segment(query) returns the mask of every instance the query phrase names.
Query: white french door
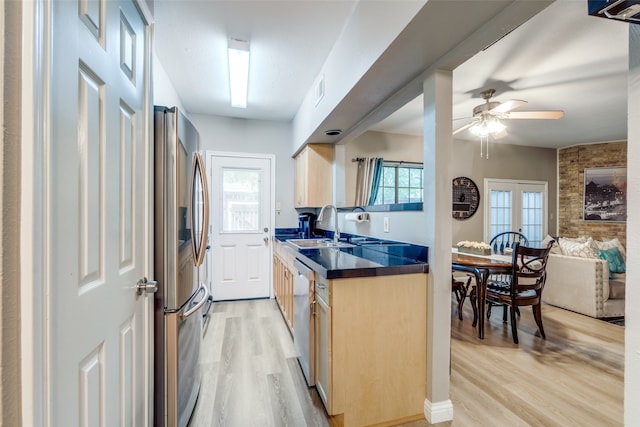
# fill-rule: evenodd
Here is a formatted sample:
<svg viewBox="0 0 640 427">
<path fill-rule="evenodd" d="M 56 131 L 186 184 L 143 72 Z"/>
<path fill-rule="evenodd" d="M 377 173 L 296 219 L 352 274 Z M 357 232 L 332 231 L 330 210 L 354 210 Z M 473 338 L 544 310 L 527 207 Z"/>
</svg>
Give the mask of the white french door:
<svg viewBox="0 0 640 427">
<path fill-rule="evenodd" d="M 211 249 L 208 255 L 208 276 L 212 296 L 215 301 L 260 298 L 267 298 L 271 296 L 271 240 L 273 221 L 271 214 L 273 211 L 274 155 L 260 155 L 207 152 L 207 166 L 210 180 L 210 207 L 211 217 L 209 242 Z"/>
<path fill-rule="evenodd" d="M 489 242 L 496 234 L 507 231 L 518 231 L 526 236 L 531 246 L 538 246 L 547 234 L 547 215 L 548 209 L 547 198 L 548 186 L 547 182 L 507 180 L 485 179 L 484 184 L 485 193 L 484 198 L 485 210 L 484 241 Z"/>
</svg>

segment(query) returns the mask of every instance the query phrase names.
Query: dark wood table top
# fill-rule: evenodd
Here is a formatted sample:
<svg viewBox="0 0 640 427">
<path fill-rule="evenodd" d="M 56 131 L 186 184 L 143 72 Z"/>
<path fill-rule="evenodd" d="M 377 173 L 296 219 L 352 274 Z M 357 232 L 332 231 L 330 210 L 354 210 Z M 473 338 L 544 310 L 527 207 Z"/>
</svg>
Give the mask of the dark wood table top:
<svg viewBox="0 0 640 427">
<path fill-rule="evenodd" d="M 467 254 L 457 253 L 453 252 L 452 255 L 452 264 L 455 264 L 468 267 L 487 268 L 507 268 L 511 267 L 512 263 L 511 261 L 501 260 L 499 259 L 475 256 Z"/>
</svg>

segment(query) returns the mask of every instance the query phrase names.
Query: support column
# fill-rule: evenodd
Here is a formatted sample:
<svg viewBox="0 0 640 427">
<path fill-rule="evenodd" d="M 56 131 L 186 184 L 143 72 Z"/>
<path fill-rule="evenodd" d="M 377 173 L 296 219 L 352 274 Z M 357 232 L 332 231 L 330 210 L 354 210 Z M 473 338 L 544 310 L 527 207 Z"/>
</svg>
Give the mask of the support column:
<svg viewBox="0 0 640 427">
<path fill-rule="evenodd" d="M 9 1 L 0 4 L 0 27 L 4 28 L 4 33 L 0 37 L 0 102 L 0 139 L 3 143 L 0 147 L 0 230 L 2 237 L 0 244 L 0 425 L 21 425 L 21 352 L 20 271 L 21 261 L 20 257 L 21 185 L 21 105 L 22 76 L 21 67 L 22 3 Z"/>
<path fill-rule="evenodd" d="M 425 404 L 425 417 L 431 424 L 453 420 L 453 406 L 449 396 L 450 384 L 451 286 L 451 244 L 452 240 L 451 209 L 451 183 L 452 177 L 450 172 L 452 129 L 452 71 L 435 70 L 425 78 L 423 85 L 424 99 L 424 209 L 426 228 L 426 243 L 429 248 L 429 259 L 430 271 L 428 275 L 427 306 L 427 386 Z"/>
<path fill-rule="evenodd" d="M 634 166 L 640 164 L 640 25 L 634 24 L 629 24 L 629 54 L 628 97 L 627 188 L 627 252 L 626 267 L 629 286 L 626 287 L 625 304 L 625 364 L 624 387 L 624 424 L 630 426 L 636 424 L 640 418 L 640 407 L 637 403 L 637 397 L 640 393 L 640 288 L 633 286 L 634 279 L 640 275 L 640 243 L 637 238 L 640 234 L 640 171 Z"/>
</svg>

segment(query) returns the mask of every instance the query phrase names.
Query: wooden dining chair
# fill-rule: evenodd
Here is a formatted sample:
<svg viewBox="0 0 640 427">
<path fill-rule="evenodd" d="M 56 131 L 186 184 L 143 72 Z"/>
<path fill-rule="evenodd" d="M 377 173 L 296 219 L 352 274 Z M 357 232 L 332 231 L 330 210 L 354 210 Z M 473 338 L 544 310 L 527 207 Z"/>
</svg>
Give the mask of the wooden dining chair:
<svg viewBox="0 0 640 427">
<path fill-rule="evenodd" d="M 491 250 L 493 254 L 504 255 L 510 255 L 516 243 L 527 246 L 528 244 L 528 240 L 526 236 L 520 232 L 512 231 L 497 233 L 490 241 Z M 500 274 L 502 275 L 491 275 L 487 281 L 492 282 L 495 284 L 504 283 L 509 280 L 509 275 Z M 488 319 L 491 315 L 492 303 L 488 303 L 486 313 Z M 503 322 L 507 322 L 507 308 L 505 307 L 503 314 Z M 519 309 L 515 311 L 519 316 Z"/>
<path fill-rule="evenodd" d="M 516 313 L 517 308 L 521 306 L 532 306 L 533 315 L 541 336 L 546 339 L 542 321 L 541 306 L 541 297 L 546 279 L 546 269 L 548 257 L 553 241 L 545 248 L 533 248 L 521 245 L 516 241 L 512 256 L 513 269 L 508 281 L 503 283 L 488 282 L 486 292 L 486 301 L 496 305 L 502 305 L 509 309 L 512 333 L 514 343 L 518 344 Z"/>
<path fill-rule="evenodd" d="M 473 276 L 468 276 L 466 282 L 462 280 L 458 280 L 462 277 L 455 278 L 452 273 L 452 291 L 456 297 L 456 300 L 458 304 L 458 316 L 460 320 L 463 320 L 463 312 L 462 312 L 464 303 L 467 296 L 472 296 L 469 292 L 470 287 Z M 475 326 L 477 319 L 477 308 L 473 300 L 471 302 L 474 315 L 474 319 L 473 324 Z"/>
<path fill-rule="evenodd" d="M 522 245 L 528 245 L 528 241 L 527 237 L 523 234 L 519 232 L 513 231 L 506 231 L 498 234 L 492 237 L 490 241 L 490 245 L 493 253 L 503 255 L 510 252 L 509 249 L 513 249 L 514 245 L 518 243 Z"/>
</svg>

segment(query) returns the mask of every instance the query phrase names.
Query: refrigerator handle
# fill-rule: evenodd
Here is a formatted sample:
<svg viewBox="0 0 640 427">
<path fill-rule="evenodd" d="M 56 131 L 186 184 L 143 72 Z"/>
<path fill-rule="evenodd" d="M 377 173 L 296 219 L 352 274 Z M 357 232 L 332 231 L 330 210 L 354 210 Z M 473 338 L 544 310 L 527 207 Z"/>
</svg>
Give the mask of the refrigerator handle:
<svg viewBox="0 0 640 427">
<path fill-rule="evenodd" d="M 202 223 L 199 231 L 200 235 L 198 240 L 193 235 L 195 228 L 192 223 L 191 231 L 192 233 L 192 247 L 194 263 L 196 267 L 200 266 L 204 262 L 205 250 L 208 243 L 207 240 L 209 224 L 209 209 L 208 188 L 206 174 L 201 155 L 196 152 L 194 156 L 193 168 L 191 176 L 191 205 L 192 209 L 197 208 L 194 206 L 195 194 L 197 187 L 194 180 L 199 179 L 201 184 L 200 188 L 202 199 L 201 210 L 202 208 Z"/>
<path fill-rule="evenodd" d="M 201 252 L 203 253 L 201 263 L 202 264 L 206 255 L 210 247 L 208 240 L 209 233 L 210 213 L 208 183 L 206 172 L 203 164 L 201 170 L 201 174 L 203 197 L 203 226 L 201 232 L 202 233 L 201 240 L 202 244 L 202 248 Z M 200 155 L 198 156 L 202 159 Z"/>
<path fill-rule="evenodd" d="M 207 301 L 209 297 L 209 290 L 205 283 L 201 282 L 200 286 L 196 292 L 190 300 L 194 300 L 199 293 L 203 292 L 203 296 L 201 300 L 196 303 L 193 307 L 186 311 L 182 313 L 181 318 L 186 319 L 187 318 L 199 310 Z"/>
</svg>

